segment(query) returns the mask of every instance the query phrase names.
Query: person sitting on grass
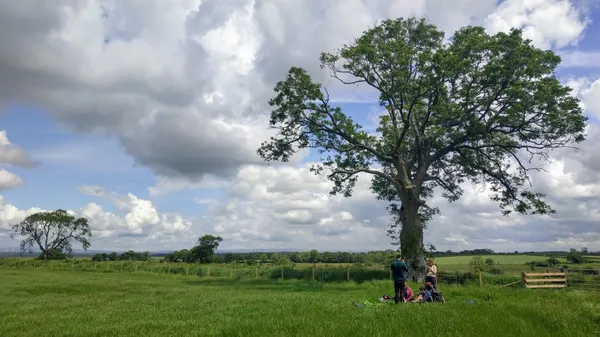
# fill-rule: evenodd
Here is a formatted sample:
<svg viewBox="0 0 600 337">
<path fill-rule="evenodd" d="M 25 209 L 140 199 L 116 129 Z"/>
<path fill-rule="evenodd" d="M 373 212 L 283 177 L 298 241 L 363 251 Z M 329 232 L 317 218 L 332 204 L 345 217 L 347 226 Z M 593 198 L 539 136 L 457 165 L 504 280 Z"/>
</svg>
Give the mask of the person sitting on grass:
<svg viewBox="0 0 600 337">
<path fill-rule="evenodd" d="M 422 286 L 418 289 L 420 290 L 416 299 L 411 302 L 415 303 L 432 302 L 431 293 L 432 292 L 425 287 L 426 286 Z"/>
<path fill-rule="evenodd" d="M 414 293 L 411 287 L 407 285 L 406 284 L 405 293 L 405 297 L 404 299 L 405 303 L 411 301 L 414 297 Z"/>
</svg>

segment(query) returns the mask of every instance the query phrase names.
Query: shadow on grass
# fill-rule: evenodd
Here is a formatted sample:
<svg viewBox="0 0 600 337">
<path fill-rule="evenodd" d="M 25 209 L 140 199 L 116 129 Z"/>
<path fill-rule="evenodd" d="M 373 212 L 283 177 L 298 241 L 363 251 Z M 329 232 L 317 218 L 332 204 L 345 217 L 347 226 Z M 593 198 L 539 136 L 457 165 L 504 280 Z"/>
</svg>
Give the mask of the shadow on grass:
<svg viewBox="0 0 600 337">
<path fill-rule="evenodd" d="M 245 289 L 290 292 L 317 292 L 325 289 L 330 290 L 350 290 L 361 289 L 360 285 L 353 283 L 340 284 L 315 282 L 299 280 L 267 280 L 263 279 L 253 280 L 216 279 L 215 279 L 200 279 L 196 280 L 187 280 L 181 281 L 185 284 L 193 286 L 205 286 L 224 287 L 241 288 Z"/>
</svg>

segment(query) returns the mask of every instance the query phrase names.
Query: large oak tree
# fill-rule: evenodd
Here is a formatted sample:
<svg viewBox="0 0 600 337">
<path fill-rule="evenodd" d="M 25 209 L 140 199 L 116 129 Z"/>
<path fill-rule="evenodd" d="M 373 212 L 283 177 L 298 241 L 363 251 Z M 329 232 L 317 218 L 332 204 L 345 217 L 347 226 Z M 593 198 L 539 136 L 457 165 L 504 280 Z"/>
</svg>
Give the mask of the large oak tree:
<svg viewBox="0 0 600 337">
<path fill-rule="evenodd" d="M 398 224 L 400 249 L 414 270 L 413 279 L 421 279 L 424 265 L 423 233 L 425 224 L 437 211 L 426 204 L 435 189 L 440 189 L 450 202 L 461 198 L 463 182 L 483 183 L 491 190 L 503 213 L 542 214 L 555 212 L 544 200 L 544 195 L 533 191 L 528 183 L 528 172 L 540 169 L 532 160 L 545 162 L 553 149 L 571 147 L 584 140 L 586 120 L 578 100 L 570 94 L 570 88 L 561 84 L 553 74 L 561 58 L 552 52 L 535 48 L 518 30 L 490 35 L 481 27 L 469 26 L 458 30 L 449 42 L 444 41 L 444 33 L 423 19 L 414 18 L 387 20 L 365 31 L 362 36 L 334 53 L 322 53 L 320 59 L 322 66 L 330 71 L 333 77 L 350 86 L 367 85 L 379 92 L 379 104 L 386 113 L 380 119 L 377 135 L 366 132 L 338 107 L 333 105 L 325 87 L 313 81 L 304 69 L 292 67 L 285 78 L 275 85 L 275 96 L 268 102 L 272 107 L 270 125 L 278 134 L 262 144 L 258 152 L 266 161 L 285 161 L 302 148 L 316 148 L 322 155 L 321 163 L 313 167 L 314 173 L 326 175 L 334 184 L 332 194 L 342 193 L 345 197 L 350 197 L 359 174 L 367 173 L 373 175 L 372 188 L 379 198 L 390 202 L 390 210 Z"/>
<path fill-rule="evenodd" d="M 77 218 L 64 210 L 60 209 L 59 210 L 48 212 L 41 212 L 29 215 L 20 223 L 13 226 L 11 236 L 12 238 L 19 237 L 23 238 L 20 245 L 22 252 L 28 251 L 32 252 L 34 247 L 38 248 L 41 252 L 40 259 L 49 259 L 62 256 L 62 252 L 66 252 L 70 256 L 72 252 L 72 241 L 79 242 L 84 250 L 90 247 L 91 230 L 87 218 Z"/>
</svg>

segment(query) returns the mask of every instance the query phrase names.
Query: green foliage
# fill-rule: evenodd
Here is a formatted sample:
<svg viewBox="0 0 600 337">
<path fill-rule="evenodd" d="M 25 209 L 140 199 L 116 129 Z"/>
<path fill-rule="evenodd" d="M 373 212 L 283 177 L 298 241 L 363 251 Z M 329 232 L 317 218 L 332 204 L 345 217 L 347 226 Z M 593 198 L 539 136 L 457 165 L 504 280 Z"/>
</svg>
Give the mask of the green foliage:
<svg viewBox="0 0 600 337">
<path fill-rule="evenodd" d="M 187 262 L 185 263 L 193 262 L 193 257 L 190 250 L 186 249 L 183 249 L 178 251 L 174 251 L 168 254 L 163 259 L 167 262 Z"/>
<path fill-rule="evenodd" d="M 475 256 L 477 257 L 473 257 L 469 263 L 471 269 L 477 272 L 478 271 L 483 271 L 485 268 L 485 263 L 484 259 L 480 256 Z"/>
<path fill-rule="evenodd" d="M 206 234 L 198 239 L 197 245 L 191 249 L 191 252 L 190 252 L 192 260 L 201 263 L 211 263 L 215 251 L 218 247 L 223 238 L 209 234 Z"/>
<path fill-rule="evenodd" d="M 561 261 L 554 257 L 552 257 L 548 259 L 547 258 L 546 263 L 549 265 L 547 266 L 554 267 L 560 265 Z"/>
<path fill-rule="evenodd" d="M 493 266 L 489 266 L 486 271 L 488 273 L 492 275 L 501 275 L 505 274 L 505 272 L 503 268 L 501 268 Z"/>
<path fill-rule="evenodd" d="M 50 260 L 65 260 L 69 258 L 69 255 L 64 253 L 61 248 L 55 248 L 48 250 L 47 254 L 42 253 L 35 259 L 41 260 L 45 260 L 43 259 Z"/>
<path fill-rule="evenodd" d="M 69 257 L 72 252 L 72 241 L 79 242 L 84 250 L 90 247 L 91 230 L 87 218 L 76 218 L 68 212 L 59 208 L 58 210 L 49 212 L 41 212 L 29 215 L 22 221 L 12 227 L 11 238 L 19 237 L 23 238 L 20 245 L 22 254 L 27 251 L 31 253 L 34 247 L 41 251 L 40 259 L 49 259 L 51 256 L 63 258 L 64 251 Z"/>
<path fill-rule="evenodd" d="M 567 261 L 573 264 L 578 264 L 584 262 L 584 257 L 583 253 L 578 251 L 575 249 L 570 249 L 570 251 L 567 255 L 566 257 Z"/>
<path fill-rule="evenodd" d="M 570 94 L 571 90 L 553 75 L 561 58 L 552 52 L 535 48 L 518 30 L 490 35 L 481 27 L 468 26 L 458 30 L 449 44 L 444 43 L 444 33 L 424 20 L 414 18 L 387 20 L 365 32 L 352 43 L 333 53 L 323 53 L 320 58 L 322 66 L 343 84 L 367 86 L 379 92 L 379 103 L 388 113 L 380 118 L 378 130 L 381 136 L 368 133 L 339 107 L 332 104 L 326 87 L 314 82 L 304 69 L 292 66 L 284 79 L 275 85 L 275 96 L 268 102 L 271 106 L 270 125 L 278 133 L 257 150 L 266 161 L 288 161 L 293 154 L 304 148 L 316 149 L 322 156 L 320 163 L 311 169 L 317 174 L 323 174 L 335 185 L 330 193 L 351 196 L 359 174 L 366 173 L 373 177 L 372 188 L 379 198 L 389 202 L 392 221 L 390 236 L 401 243 L 401 249 L 413 267 L 421 261 L 424 254 L 422 243 L 424 224 L 439 211 L 427 205 L 435 187 L 444 190 L 443 196 L 450 201 L 458 200 L 463 192 L 460 184 L 466 181 L 487 184 L 505 216 L 514 211 L 524 214 L 544 214 L 555 212 L 544 200 L 544 194 L 534 192 L 526 186 L 529 172 L 540 166 L 523 159 L 524 155 L 543 163 L 548 160 L 548 151 L 571 146 L 584 140 L 584 131 L 587 121 L 577 99 Z M 383 169 L 373 169 L 377 164 Z"/>
<path fill-rule="evenodd" d="M 273 253 L 271 257 L 271 262 L 273 265 L 284 266 L 290 266 L 292 263 L 289 257 L 288 256 L 277 253 Z"/>
<path fill-rule="evenodd" d="M 495 264 L 494 260 L 490 258 L 486 258 L 485 260 L 485 264 L 486 266 L 490 266 L 490 267 L 495 265 Z"/>
<path fill-rule="evenodd" d="M 102 261 L 148 261 L 151 259 L 150 252 L 136 252 L 132 250 L 123 253 L 119 255 L 115 252 L 111 252 L 110 254 L 102 253 L 98 253 L 93 255 L 91 259 L 93 261 L 99 262 Z"/>
</svg>

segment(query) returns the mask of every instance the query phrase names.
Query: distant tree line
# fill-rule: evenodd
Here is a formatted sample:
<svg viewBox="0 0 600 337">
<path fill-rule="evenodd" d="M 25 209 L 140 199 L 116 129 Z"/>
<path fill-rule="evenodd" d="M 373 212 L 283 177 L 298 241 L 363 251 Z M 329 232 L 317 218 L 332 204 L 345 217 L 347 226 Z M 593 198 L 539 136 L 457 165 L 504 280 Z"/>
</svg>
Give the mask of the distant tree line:
<svg viewBox="0 0 600 337">
<path fill-rule="evenodd" d="M 164 256 L 164 261 L 169 262 L 201 263 L 208 263 L 215 262 L 215 252 L 223 238 L 211 234 L 207 234 L 199 238 L 195 246 L 190 249 L 183 249 L 178 251 L 174 251 Z"/>
<path fill-rule="evenodd" d="M 183 249 L 163 255 L 166 262 L 179 262 L 192 263 L 196 262 L 224 264 L 233 263 L 244 263 L 248 264 L 269 263 L 277 265 L 287 265 L 293 263 L 332 263 L 387 264 L 397 254 L 397 250 L 392 250 L 361 252 L 328 251 L 320 252 L 314 249 L 309 251 L 301 252 L 241 252 L 215 253 L 208 257 L 210 249 L 201 250 L 197 246 L 191 249 Z M 552 256 L 566 256 L 569 263 L 579 263 L 576 256 L 591 255 L 585 248 L 579 252 L 573 249 L 569 252 L 521 252 L 497 253 L 490 249 L 482 249 L 464 250 L 459 252 L 445 251 L 435 251 L 435 247 L 431 246 L 426 256 L 431 257 L 472 256 L 505 255 L 515 255 L 513 254 L 540 256 L 550 256 L 548 264 L 555 265 L 557 260 Z M 204 250 L 205 254 L 197 254 Z"/>
<path fill-rule="evenodd" d="M 114 252 L 108 254 L 106 253 L 98 253 L 92 256 L 91 260 L 94 261 L 147 261 L 152 259 L 151 255 L 149 251 L 141 252 L 136 252 L 132 250 L 119 254 Z"/>
</svg>

